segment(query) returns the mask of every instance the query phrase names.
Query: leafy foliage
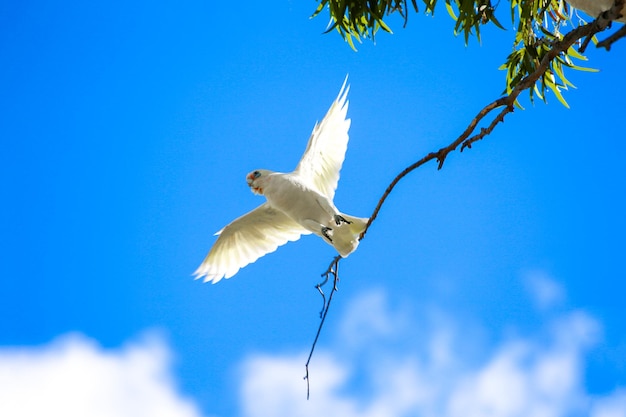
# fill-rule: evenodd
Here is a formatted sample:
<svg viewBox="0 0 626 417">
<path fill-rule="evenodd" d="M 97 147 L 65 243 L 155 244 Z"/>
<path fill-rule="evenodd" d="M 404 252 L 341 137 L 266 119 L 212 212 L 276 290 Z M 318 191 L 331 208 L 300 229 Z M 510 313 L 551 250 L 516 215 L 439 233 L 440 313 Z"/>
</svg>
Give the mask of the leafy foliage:
<svg viewBox="0 0 626 417">
<path fill-rule="evenodd" d="M 526 77 L 536 71 L 545 55 L 551 50 L 550 46 L 564 38 L 560 30 L 564 25 L 572 23 L 567 4 L 562 0 L 509 0 L 511 22 L 516 29 L 512 50 L 500 68 L 506 72 L 506 86 L 503 93 L 508 94 Z M 392 34 L 390 29 L 383 19 L 395 13 L 401 15 L 406 26 L 410 11 L 420 13 L 417 0 L 368 0 L 318 0 L 319 4 L 313 15 L 318 16 L 325 8 L 329 10 L 331 20 L 326 34 L 335 29 L 354 50 L 354 40 L 359 41 L 368 38 L 373 39 L 380 28 Z M 454 31 L 455 35 L 463 34 L 466 45 L 472 35 L 481 40 L 481 26 L 491 24 L 501 29 L 505 28 L 495 16 L 500 6 L 500 0 L 495 5 L 489 0 L 443 0 L 447 11 L 455 22 Z M 572 86 L 565 76 L 564 67 L 580 70 L 591 70 L 574 64 L 574 60 L 587 60 L 571 46 L 551 62 L 533 87 L 529 89 L 531 102 L 536 96 L 545 101 L 546 91 L 550 90 L 564 106 L 568 106 L 560 91 Z M 425 14 L 434 14 L 439 0 L 422 0 Z"/>
</svg>

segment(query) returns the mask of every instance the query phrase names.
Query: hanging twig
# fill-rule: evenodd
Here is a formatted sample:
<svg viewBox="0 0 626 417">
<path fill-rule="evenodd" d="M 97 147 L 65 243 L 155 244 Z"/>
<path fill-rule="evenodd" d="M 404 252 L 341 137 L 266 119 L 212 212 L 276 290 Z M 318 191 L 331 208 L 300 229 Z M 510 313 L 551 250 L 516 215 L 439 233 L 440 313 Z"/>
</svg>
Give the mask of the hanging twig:
<svg viewBox="0 0 626 417">
<path fill-rule="evenodd" d="M 333 295 L 338 289 L 337 284 L 339 280 L 338 269 L 338 265 L 341 258 L 340 256 L 336 256 L 331 263 L 326 271 L 321 275 L 325 278 L 323 282 L 316 285 L 316 287 L 322 296 L 323 298 L 323 307 L 320 313 L 321 320 L 306 363 L 305 365 L 306 373 L 304 378 L 307 382 L 307 401 L 309 398 L 310 390 L 309 371 L 308 367 L 318 340 L 331 303 Z M 327 302 L 323 291 L 321 287 L 328 282 L 329 278 L 332 274 L 333 278 L 333 288 L 332 288 Z"/>
</svg>

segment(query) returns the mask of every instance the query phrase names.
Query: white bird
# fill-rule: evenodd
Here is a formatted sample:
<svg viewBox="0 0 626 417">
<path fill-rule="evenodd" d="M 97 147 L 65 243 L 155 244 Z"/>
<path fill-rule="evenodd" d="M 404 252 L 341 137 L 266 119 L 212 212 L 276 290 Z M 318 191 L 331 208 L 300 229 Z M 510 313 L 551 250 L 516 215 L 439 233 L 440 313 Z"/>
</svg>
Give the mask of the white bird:
<svg viewBox="0 0 626 417">
<path fill-rule="evenodd" d="M 200 266 L 195 272 L 196 279 L 205 277 L 204 281 L 216 283 L 223 278 L 230 278 L 242 268 L 290 241 L 297 241 L 301 235 L 314 233 L 335 248 L 343 258 L 357 249 L 359 236 L 366 226 L 368 219 L 350 216 L 342 213 L 335 207 L 333 200 L 349 138 L 350 119 L 346 118 L 348 105 L 347 96 L 349 89 L 346 78 L 338 96 L 321 122 L 316 124 L 311 135 L 305 152 L 295 170 L 289 174 L 260 169 L 253 171 L 245 177 L 252 192 L 265 196 L 267 201 L 248 213 L 238 218 L 215 234 L 219 237 Z"/>
<path fill-rule="evenodd" d="M 595 19 L 603 12 L 610 9 L 614 5 L 614 0 L 566 0 L 569 4 L 578 9 L 583 11 L 591 16 Z M 615 21 L 626 23 L 626 6 L 623 6 L 621 12 L 622 16 Z"/>
</svg>

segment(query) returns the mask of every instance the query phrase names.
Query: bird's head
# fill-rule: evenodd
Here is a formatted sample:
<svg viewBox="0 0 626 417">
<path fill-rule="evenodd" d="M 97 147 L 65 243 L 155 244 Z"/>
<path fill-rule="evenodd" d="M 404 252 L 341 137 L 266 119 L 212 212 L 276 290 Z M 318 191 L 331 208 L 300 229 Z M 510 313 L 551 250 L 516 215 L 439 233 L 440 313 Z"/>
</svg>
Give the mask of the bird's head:
<svg viewBox="0 0 626 417">
<path fill-rule="evenodd" d="M 263 190 L 270 171 L 261 169 L 255 170 L 246 175 L 246 181 L 252 192 L 256 194 L 263 195 Z"/>
</svg>

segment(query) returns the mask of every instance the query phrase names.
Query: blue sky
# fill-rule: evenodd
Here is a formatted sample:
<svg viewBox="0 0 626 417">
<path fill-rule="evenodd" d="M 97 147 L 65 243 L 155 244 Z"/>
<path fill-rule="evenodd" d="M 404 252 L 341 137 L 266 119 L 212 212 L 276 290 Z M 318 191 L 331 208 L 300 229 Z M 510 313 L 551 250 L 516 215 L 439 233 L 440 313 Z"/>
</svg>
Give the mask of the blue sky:
<svg viewBox="0 0 626 417">
<path fill-rule="evenodd" d="M 485 30 L 482 45 L 452 36 L 453 23 L 442 8 L 435 18 L 412 14 L 405 30 L 400 19 L 391 19 L 394 36 L 383 33 L 354 52 L 335 34 L 322 35 L 327 18 L 308 19 L 317 3 L 283 1 L 270 6 L 255 1 L 244 9 L 192 0 L 181 2 L 107 2 L 102 4 L 17 2 L 0 5 L 0 139 L 0 181 L 4 203 L 0 207 L 0 415 L 112 415 L 243 416 L 340 415 L 344 416 L 473 415 L 624 416 L 626 405 L 626 354 L 624 245 L 626 201 L 623 113 L 623 44 L 617 43 L 610 53 L 590 49 L 588 64 L 600 73 L 567 72 L 577 88 L 565 92 L 569 110 L 552 97 L 515 112 L 487 138 L 461 154 L 451 154 L 441 172 L 432 163 L 412 173 L 397 186 L 357 251 L 341 263 L 341 283 L 311 366 L 311 401 L 305 401 L 304 362 L 317 327 L 321 300 L 313 286 L 334 255 L 332 248 L 312 235 L 285 246 L 214 286 L 191 277 L 214 241 L 213 232 L 264 201 L 247 188 L 244 175 L 257 167 L 289 172 L 297 164 L 315 121 L 322 118 L 349 73 L 351 137 L 335 201 L 342 212 L 368 217 L 390 180 L 407 165 L 456 139 L 476 113 L 504 89 L 504 73 L 497 69 L 509 52 L 513 31 Z"/>
</svg>

